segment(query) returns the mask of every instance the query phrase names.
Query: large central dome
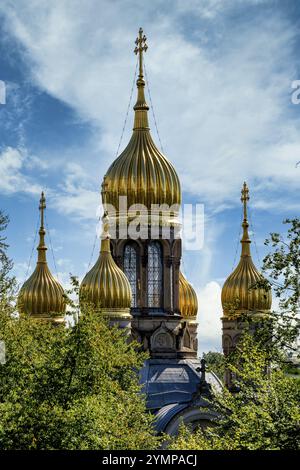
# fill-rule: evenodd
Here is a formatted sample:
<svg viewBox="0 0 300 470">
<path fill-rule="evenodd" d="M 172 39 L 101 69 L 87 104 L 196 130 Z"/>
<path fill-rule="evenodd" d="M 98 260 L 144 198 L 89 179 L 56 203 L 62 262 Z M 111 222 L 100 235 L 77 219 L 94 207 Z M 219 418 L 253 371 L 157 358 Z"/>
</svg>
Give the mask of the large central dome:
<svg viewBox="0 0 300 470">
<path fill-rule="evenodd" d="M 128 145 L 118 158 L 114 161 L 108 170 L 104 178 L 102 195 L 103 203 L 113 205 L 118 214 L 119 210 L 120 196 L 127 196 L 127 209 L 134 204 L 143 204 L 149 211 L 152 204 L 167 204 L 169 207 L 175 204 L 179 206 L 181 199 L 181 192 L 179 179 L 173 166 L 163 154 L 157 148 L 151 136 L 148 120 L 148 112 L 149 108 L 146 102 L 144 93 L 145 83 L 143 76 L 143 67 L 141 58 L 137 83 L 138 92 L 137 101 L 134 107 L 135 115 L 133 133 Z M 179 208 L 173 212 L 178 212 Z"/>
</svg>

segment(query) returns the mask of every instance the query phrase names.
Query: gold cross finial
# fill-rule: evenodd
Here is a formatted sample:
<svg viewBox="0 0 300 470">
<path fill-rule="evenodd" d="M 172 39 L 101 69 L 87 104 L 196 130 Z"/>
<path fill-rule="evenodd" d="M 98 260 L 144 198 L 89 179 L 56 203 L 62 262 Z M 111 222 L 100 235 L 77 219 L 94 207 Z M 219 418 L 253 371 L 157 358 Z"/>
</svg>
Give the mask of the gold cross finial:
<svg viewBox="0 0 300 470">
<path fill-rule="evenodd" d="M 42 191 L 40 201 L 39 208 L 41 215 L 41 223 L 39 233 L 40 241 L 39 239 L 39 244 L 37 248 L 38 252 L 38 261 L 44 263 L 46 263 L 46 252 L 47 248 L 45 244 L 45 236 L 46 232 L 44 226 L 44 211 L 46 208 L 46 200 L 43 192 Z"/>
<path fill-rule="evenodd" d="M 146 52 L 148 48 L 146 41 L 147 39 L 145 35 L 143 35 L 143 30 L 141 27 L 139 30 L 139 35 L 136 39 L 135 42 L 136 46 L 134 50 L 135 54 L 139 54 L 139 77 L 142 78 L 143 76 L 143 52 Z"/>
<path fill-rule="evenodd" d="M 41 212 L 41 229 L 45 228 L 44 227 L 44 211 L 46 208 L 46 200 L 44 194 L 44 192 L 42 192 L 41 195 L 39 209 Z"/>
<path fill-rule="evenodd" d="M 248 229 L 249 225 L 247 217 L 247 203 L 249 200 L 249 190 L 247 185 L 244 181 L 243 187 L 241 191 L 241 200 L 243 204 L 243 210 L 244 214 L 242 226 L 243 228 L 243 235 L 241 240 L 242 246 L 242 256 L 250 256 L 250 244 L 251 242 L 249 236 Z"/>
<path fill-rule="evenodd" d="M 241 202 L 243 203 L 244 207 L 244 218 L 246 221 L 247 217 L 247 202 L 248 202 L 250 198 L 249 197 L 249 190 L 247 185 L 246 182 L 244 182 L 243 187 L 241 191 Z"/>
</svg>

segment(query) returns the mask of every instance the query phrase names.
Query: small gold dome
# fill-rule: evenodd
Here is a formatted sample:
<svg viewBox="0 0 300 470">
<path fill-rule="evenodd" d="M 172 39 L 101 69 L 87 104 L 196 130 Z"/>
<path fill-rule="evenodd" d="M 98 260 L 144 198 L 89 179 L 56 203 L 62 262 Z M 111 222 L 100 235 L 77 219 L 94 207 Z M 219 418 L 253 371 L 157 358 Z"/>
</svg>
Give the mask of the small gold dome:
<svg viewBox="0 0 300 470">
<path fill-rule="evenodd" d="M 91 270 L 86 274 L 81 284 L 80 291 L 81 295 L 84 299 L 105 311 L 109 314 L 117 316 L 129 314 L 131 303 L 131 288 L 128 280 L 125 274 L 116 264 L 112 257 L 110 249 L 110 238 L 108 232 L 108 218 L 105 218 L 104 229 L 101 242 L 101 248 L 98 260 Z"/>
<path fill-rule="evenodd" d="M 225 282 L 222 289 L 221 299 L 224 315 L 229 316 L 241 313 L 251 312 L 260 313 L 266 313 L 270 310 L 272 301 L 271 291 L 257 285 L 258 282 L 265 280 L 254 264 L 251 257 L 250 247 L 251 241 L 249 238 L 248 229 L 249 226 L 247 218 L 247 202 L 249 199 L 249 191 L 246 183 L 244 183 L 241 200 L 244 204 L 243 235 L 241 242 L 242 246 L 241 257 L 239 264 Z"/>
<path fill-rule="evenodd" d="M 197 296 L 194 289 L 181 272 L 180 271 L 179 278 L 179 306 L 181 314 L 185 318 L 195 318 L 197 314 L 198 309 L 198 305 Z"/>
<path fill-rule="evenodd" d="M 117 213 L 122 212 L 119 199 L 120 196 L 127 196 L 127 209 L 134 204 L 142 204 L 150 211 L 152 203 L 158 205 L 165 204 L 169 206 L 181 204 L 181 191 L 179 179 L 173 166 L 161 152 L 159 151 L 151 137 L 148 120 L 148 112 L 149 108 L 145 100 L 144 92 L 145 82 L 143 76 L 142 56 L 140 53 L 140 61 L 139 74 L 137 82 L 138 94 L 137 101 L 134 107 L 135 114 L 133 132 L 132 136 L 126 148 L 112 164 L 109 168 L 104 178 L 102 195 L 103 203 L 114 207 Z M 139 50 L 143 43 L 140 42 L 135 52 L 139 52 L 146 49 Z M 147 39 L 142 37 L 142 29 L 138 41 L 143 41 Z M 179 212 L 179 208 L 173 211 L 175 215 Z M 108 207 L 109 216 L 111 215 Z"/>
<path fill-rule="evenodd" d="M 46 207 L 44 193 L 42 193 L 40 201 L 41 221 L 41 226 L 39 232 L 40 239 L 38 247 L 38 258 L 37 265 L 32 275 L 25 282 L 20 290 L 18 297 L 18 308 L 20 313 L 24 313 L 37 318 L 49 318 L 51 313 L 65 313 L 66 305 L 64 294 L 64 290 L 57 280 L 52 275 L 48 267 L 46 257 L 46 252 L 47 248 L 45 244 L 44 214 L 44 210 Z"/>
</svg>

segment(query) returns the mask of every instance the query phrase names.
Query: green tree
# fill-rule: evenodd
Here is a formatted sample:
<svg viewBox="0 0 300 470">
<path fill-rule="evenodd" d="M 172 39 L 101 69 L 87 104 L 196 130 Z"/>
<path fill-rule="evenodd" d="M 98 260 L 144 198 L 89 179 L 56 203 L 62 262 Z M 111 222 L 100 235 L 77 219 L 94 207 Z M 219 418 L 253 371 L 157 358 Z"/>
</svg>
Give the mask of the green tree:
<svg viewBox="0 0 300 470">
<path fill-rule="evenodd" d="M 155 449 L 160 443 L 153 430 L 153 417 L 146 411 L 145 398 L 141 393 L 137 371 L 141 368 L 146 356 L 137 351 L 137 343 L 129 342 L 126 332 L 116 327 L 110 327 L 107 321 L 102 315 L 89 305 L 82 305 L 79 318 L 73 327 L 66 328 L 48 323 L 41 323 L 28 317 L 16 318 L 2 305 L 0 312 L 0 338 L 6 342 L 6 363 L 0 365 L 0 449 Z"/>
<path fill-rule="evenodd" d="M 210 351 L 207 353 L 203 353 L 203 359 L 205 360 L 206 364 L 207 370 L 215 373 L 222 382 L 224 378 L 225 366 L 224 354 L 223 356 L 223 354 L 219 352 Z"/>
<path fill-rule="evenodd" d="M 0 291 L 2 299 L 3 300 L 5 296 L 7 302 L 12 299 L 16 286 L 16 282 L 14 277 L 9 275 L 13 267 L 13 262 L 9 257 L 7 253 L 9 246 L 7 243 L 7 237 L 3 233 L 7 228 L 9 221 L 9 217 L 0 210 Z"/>
<path fill-rule="evenodd" d="M 182 428 L 178 436 L 171 442 L 170 449 L 217 450 L 251 450 L 300 449 L 300 411 L 299 407 L 300 391 L 299 387 L 294 379 L 286 376 L 280 368 L 266 372 L 269 366 L 269 358 L 261 344 L 251 334 L 245 334 L 239 344 L 235 356 L 227 366 L 236 377 L 236 385 L 239 390 L 239 393 L 230 393 L 226 388 L 212 399 L 211 406 L 218 413 L 218 417 L 211 426 L 204 431 L 200 429 L 193 434 L 189 432 L 188 428 Z"/>
<path fill-rule="evenodd" d="M 212 399 L 211 405 L 218 413 L 219 418 L 205 431 L 200 430 L 193 434 L 183 426 L 179 435 L 171 444 L 171 448 L 180 449 L 258 450 L 271 449 L 300 449 L 300 417 L 299 404 L 300 392 L 299 381 L 286 374 L 286 352 L 293 349 L 295 339 L 299 336 L 300 262 L 300 221 L 296 218 L 283 221 L 289 227 L 284 235 L 272 232 L 269 239 L 264 242 L 273 249 L 263 260 L 263 270 L 270 280 L 262 283 L 266 289 L 272 288 L 279 301 L 279 309 L 270 313 L 267 319 L 254 320 L 257 324 L 254 329 L 251 315 L 242 319 L 244 325 L 248 325 L 249 331 L 244 333 L 235 352 L 226 359 L 225 367 L 231 371 L 235 379 L 237 393 L 230 393 L 226 388 Z"/>
<path fill-rule="evenodd" d="M 268 326 L 268 330 L 260 333 L 265 335 L 266 340 L 274 360 L 278 361 L 285 360 L 287 352 L 294 350 L 295 340 L 299 337 L 300 329 L 299 313 L 300 301 L 300 218 L 284 219 L 283 223 L 289 227 L 284 235 L 277 233 L 271 233 L 270 238 L 265 241 L 265 245 L 271 247 L 272 251 L 263 259 L 263 272 L 269 276 L 269 289 L 272 285 L 273 292 L 279 301 L 279 307 L 278 311 L 273 311 L 270 316 L 270 322 L 272 322 L 272 327 Z M 268 331 L 273 340 L 268 342 Z"/>
</svg>

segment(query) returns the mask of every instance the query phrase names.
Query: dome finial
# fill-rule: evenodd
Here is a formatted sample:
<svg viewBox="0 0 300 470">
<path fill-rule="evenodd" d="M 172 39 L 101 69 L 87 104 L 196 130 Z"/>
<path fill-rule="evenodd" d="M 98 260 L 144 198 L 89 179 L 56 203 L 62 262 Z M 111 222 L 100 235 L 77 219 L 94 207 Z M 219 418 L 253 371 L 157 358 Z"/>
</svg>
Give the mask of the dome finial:
<svg viewBox="0 0 300 470">
<path fill-rule="evenodd" d="M 256 287 L 257 283 L 264 279 L 261 274 L 255 266 L 252 260 L 250 250 L 250 245 L 251 241 L 249 237 L 248 228 L 249 227 L 247 211 L 247 204 L 249 200 L 249 190 L 245 181 L 241 193 L 241 201 L 243 204 L 243 235 L 241 241 L 242 246 L 241 257 L 238 265 L 224 283 L 222 290 L 222 303 L 225 316 L 229 316 L 233 313 L 250 312 L 257 312 L 262 311 L 266 312 L 270 310 L 272 300 L 271 291 L 266 291 L 265 287 Z"/>
<path fill-rule="evenodd" d="M 45 244 L 44 211 L 46 208 L 46 201 L 44 193 L 42 191 L 39 204 L 40 216 L 39 243 L 37 248 L 38 254 L 37 264 L 33 273 L 24 283 L 19 293 L 18 300 L 18 307 L 20 312 L 28 314 L 35 318 L 44 319 L 52 319 L 51 313 L 60 314 L 53 317 L 55 323 L 64 322 L 63 314 L 66 308 L 66 305 L 63 288 L 59 283 L 52 275 L 47 264 L 46 255 L 47 248 Z"/>
<path fill-rule="evenodd" d="M 37 248 L 38 252 L 38 263 L 46 263 L 46 252 L 47 248 L 45 244 L 45 236 L 46 232 L 44 226 L 44 211 L 46 208 L 46 200 L 43 192 L 42 191 L 41 195 L 39 207 L 40 213 L 40 218 L 41 224 L 40 222 L 39 239 L 39 244 Z"/>
<path fill-rule="evenodd" d="M 134 129 L 149 129 L 149 126 L 147 112 L 149 108 L 146 102 L 144 92 L 145 83 L 143 73 L 143 53 L 147 51 L 148 47 L 146 43 L 147 37 L 143 34 L 143 30 L 141 27 L 139 30 L 139 35 L 135 41 L 136 46 L 134 50 L 135 54 L 139 54 L 139 73 L 137 81 L 137 85 L 138 91 L 137 101 L 134 107 L 135 114 L 134 125 Z"/>
<path fill-rule="evenodd" d="M 241 240 L 242 246 L 242 251 L 241 256 L 251 256 L 250 251 L 250 245 L 251 241 L 249 237 L 248 228 L 249 227 L 247 211 L 247 203 L 249 200 L 249 189 L 246 183 L 247 182 L 244 182 L 243 187 L 241 191 L 241 201 L 243 204 L 243 221 L 242 225 L 243 229 L 243 235 Z"/>
<path fill-rule="evenodd" d="M 148 48 L 146 41 L 147 39 L 145 35 L 143 35 L 143 30 L 140 26 L 139 32 L 139 36 L 136 38 L 135 42 L 136 46 L 134 50 L 135 54 L 139 54 L 139 79 L 143 80 L 143 52 L 146 52 Z"/>
</svg>

